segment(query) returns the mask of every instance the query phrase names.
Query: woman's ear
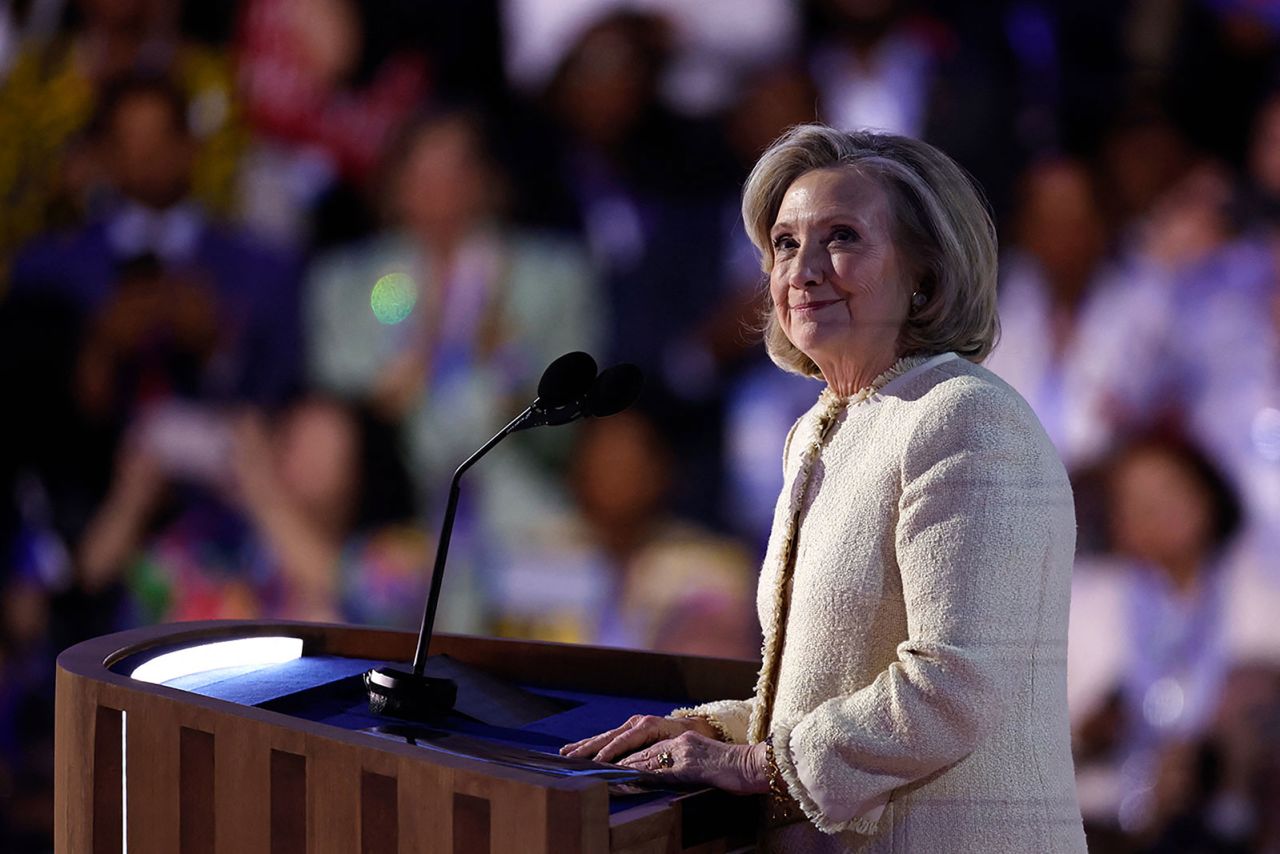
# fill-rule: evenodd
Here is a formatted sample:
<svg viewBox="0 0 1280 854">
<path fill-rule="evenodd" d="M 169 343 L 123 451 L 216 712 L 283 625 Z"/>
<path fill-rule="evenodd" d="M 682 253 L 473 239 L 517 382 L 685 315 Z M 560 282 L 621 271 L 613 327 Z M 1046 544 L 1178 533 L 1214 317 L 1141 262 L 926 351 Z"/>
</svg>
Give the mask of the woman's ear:
<svg viewBox="0 0 1280 854">
<path fill-rule="evenodd" d="M 916 279 L 916 283 L 911 292 L 910 300 L 910 309 L 912 313 L 920 311 L 932 300 L 936 290 L 935 278 L 931 271 L 925 270 Z"/>
</svg>

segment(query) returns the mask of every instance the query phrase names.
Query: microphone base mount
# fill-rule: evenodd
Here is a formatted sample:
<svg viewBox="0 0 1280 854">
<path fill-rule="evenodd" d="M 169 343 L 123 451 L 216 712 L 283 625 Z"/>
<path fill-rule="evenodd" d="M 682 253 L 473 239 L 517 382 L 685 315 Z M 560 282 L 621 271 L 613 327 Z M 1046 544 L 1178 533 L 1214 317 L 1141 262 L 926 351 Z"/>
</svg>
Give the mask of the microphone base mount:
<svg viewBox="0 0 1280 854">
<path fill-rule="evenodd" d="M 366 672 L 363 677 L 371 713 L 421 721 L 445 715 L 453 709 L 457 698 L 457 684 L 452 680 L 426 676 L 409 670 L 393 667 L 379 667 Z"/>
</svg>

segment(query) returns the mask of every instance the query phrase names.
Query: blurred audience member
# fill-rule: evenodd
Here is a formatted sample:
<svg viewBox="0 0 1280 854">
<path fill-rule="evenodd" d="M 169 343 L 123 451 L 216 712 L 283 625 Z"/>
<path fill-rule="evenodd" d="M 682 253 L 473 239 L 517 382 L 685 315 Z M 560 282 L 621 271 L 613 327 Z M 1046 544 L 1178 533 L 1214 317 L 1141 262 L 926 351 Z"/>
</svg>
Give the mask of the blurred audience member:
<svg viewBox="0 0 1280 854">
<path fill-rule="evenodd" d="M 1280 230 L 1280 88 L 1276 88 L 1263 103 L 1255 118 L 1247 154 L 1245 177 L 1241 190 L 1246 228 L 1253 230 Z"/>
<path fill-rule="evenodd" d="M 720 111 L 733 101 L 738 77 L 755 69 L 785 60 L 795 49 L 800 33 L 801 5 L 787 0 L 753 0 L 745 5 L 734 0 L 702 0 L 696 4 L 677 0 L 649 0 L 642 8 L 671 21 L 673 57 L 659 84 L 665 101 L 685 114 L 704 115 Z M 582 33 L 608 14 L 639 5 L 622 0 L 584 0 L 567 4 L 558 0 L 501 0 L 506 33 L 505 46 L 507 74 L 515 87 L 532 93 L 545 87 L 560 61 Z"/>
<path fill-rule="evenodd" d="M 79 534 L 98 501 L 109 476 L 112 438 L 107 431 L 95 430 L 85 423 L 72 394 L 81 332 L 81 320 L 73 310 L 55 298 L 13 295 L 0 302 L 0 399 L 13 415 L 7 420 L 4 442 L 0 442 L 0 555 L 7 556 L 18 550 L 36 559 L 37 574 L 53 587 L 69 579 L 68 564 L 58 557 Z M 29 549 L 25 544 L 43 542 L 55 545 Z M 0 569 L 12 569 L 13 561 Z"/>
<path fill-rule="evenodd" d="M 524 232 L 503 222 L 504 179 L 488 152 L 480 121 L 466 113 L 446 113 L 418 120 L 409 127 L 387 173 L 385 200 L 391 228 L 372 240 L 333 253 L 315 264 L 307 296 L 311 375 L 320 386 L 346 395 L 367 396 L 385 417 L 404 425 L 419 491 L 431 512 L 443 506 L 445 487 L 454 468 L 526 404 L 544 367 L 564 352 L 595 349 L 600 330 L 599 297 L 586 259 L 577 244 L 541 233 Z M 495 454 L 470 476 L 458 524 L 458 548 L 509 538 L 518 542 L 543 513 L 561 501 L 548 459 L 563 459 L 565 432 L 544 431 L 523 437 Z"/>
<path fill-rule="evenodd" d="M 1116 257 L 1108 254 L 1108 234 L 1089 172 L 1074 160 L 1060 159 L 1040 163 L 1024 174 L 1014 229 L 1014 248 L 1006 252 L 1001 265 L 1001 338 L 987 365 L 1017 389 L 1032 406 L 1069 467 L 1086 464 L 1105 452 L 1118 431 L 1147 422 L 1159 404 L 1165 375 L 1160 348 L 1168 322 L 1170 288 L 1157 266 L 1138 257 Z"/>
<path fill-rule="evenodd" d="M 1163 16 L 1178 21 L 1177 64 L 1169 82 L 1167 99 L 1176 117 L 1199 147 L 1227 161 L 1238 163 L 1243 159 L 1253 118 L 1280 74 L 1280 20 L 1275 3 L 1250 0 L 1209 0 L 1205 2 L 1179 4 L 1182 8 Z"/>
<path fill-rule="evenodd" d="M 876 128 L 919 138 L 925 132 L 930 94 L 936 72 L 935 46 L 908 15 L 908 4 L 899 0 L 880 2 L 844 2 L 840 0 L 821 0 L 815 3 L 817 16 L 824 26 L 814 57 L 813 72 L 821 90 L 824 119 L 839 128 Z"/>
<path fill-rule="evenodd" d="M 32 41 L 18 56 L 0 85 L 0 163 L 0 270 L 19 245 L 47 228 L 76 225 L 92 207 L 91 197 L 101 173 L 87 134 L 102 87 L 122 76 L 141 74 L 170 75 L 183 95 L 183 122 L 189 125 L 192 139 L 191 191 L 194 198 L 222 213 L 231 207 L 239 155 L 245 142 L 245 131 L 238 114 L 228 58 L 217 48 L 185 42 L 177 31 L 178 4 L 148 0 L 76 0 L 74 25 L 66 36 Z"/>
<path fill-rule="evenodd" d="M 617 10 L 589 26 L 566 55 L 546 92 L 546 104 L 562 135 L 560 173 L 570 194 L 608 300 L 607 360 L 633 361 L 647 373 L 646 396 L 664 416 L 664 427 L 684 475 L 671 498 L 682 512 L 714 522 L 721 506 L 721 405 L 716 364 L 704 336 L 710 320 L 738 295 L 725 292 L 721 267 L 724 250 L 723 213 L 727 199 L 736 196 L 737 169 L 715 124 L 680 116 L 664 104 L 659 86 L 671 57 L 671 30 L 667 21 L 647 12 Z"/>
<path fill-rule="evenodd" d="M 1233 644 L 1243 652 L 1280 664 L 1280 626 L 1273 617 L 1280 603 L 1280 459 L 1280 287 L 1280 242 L 1257 229 L 1243 236 L 1230 238 L 1180 269 L 1170 303 L 1172 318 L 1165 345 L 1178 407 L 1184 414 L 1185 426 L 1238 484 L 1248 511 L 1242 546 L 1233 555 Z"/>
<path fill-rule="evenodd" d="M 1239 486 L 1248 513 L 1240 547 L 1234 550 L 1232 564 L 1232 647 L 1236 652 L 1280 662 L 1280 634 L 1271 615 L 1280 603 L 1280 567 L 1274 559 L 1280 544 L 1280 322 L 1276 312 L 1280 263 L 1266 213 L 1268 120 L 1264 111 L 1255 124 L 1250 165 L 1253 178 L 1242 191 L 1224 165 L 1204 158 L 1186 158 L 1180 176 L 1167 185 L 1133 224 L 1127 237 L 1138 252 L 1167 272 L 1173 287 L 1163 302 L 1168 322 L 1158 345 L 1167 378 L 1168 406 L 1176 407 L 1185 428 Z"/>
<path fill-rule="evenodd" d="M 1159 108 L 1143 99 L 1138 99 L 1119 112 L 1101 138 L 1099 156 L 1100 170 L 1099 183 L 1108 190 L 1101 200 L 1104 212 L 1112 226 L 1122 232 L 1134 223 L 1141 223 L 1162 196 L 1193 168 L 1195 155 L 1188 141 Z"/>
<path fill-rule="evenodd" d="M 233 416 L 172 408 L 141 424 L 122 450 L 116 481 L 80 545 L 81 585 L 93 592 L 122 582 L 130 592 L 129 622 L 275 617 L 318 620 L 346 619 L 410 627 L 425 586 L 426 543 L 421 536 L 397 525 L 412 517 L 411 491 L 402 469 L 387 462 L 396 460 L 395 434 L 348 406 L 324 397 L 309 397 L 289 407 L 271 425 L 251 411 Z M 194 484 L 219 491 L 222 502 L 183 502 L 180 497 Z"/>
<path fill-rule="evenodd" d="M 256 227 L 300 245 L 325 234 L 312 234 L 310 217 L 341 181 L 358 188 L 369 178 L 397 128 L 428 94 L 431 85 L 425 56 L 401 43 L 379 53 L 366 24 L 368 16 L 354 0 L 250 0 L 242 5 L 238 76 L 247 115 L 258 135 L 240 189 L 246 217 Z M 354 206 L 349 196 L 338 193 L 348 209 Z M 378 10 L 395 17 L 396 8 Z M 348 223 L 337 230 L 358 228 Z"/>
<path fill-rule="evenodd" d="M 596 265 L 602 270 L 612 311 L 610 337 L 614 357 L 639 363 L 653 379 L 681 390 L 704 390 L 708 375 L 700 353 L 689 360 L 684 341 L 709 314 L 719 297 L 716 287 L 720 243 L 718 211 L 731 185 L 729 162 L 710 126 L 678 117 L 661 102 L 658 85 L 670 54 L 670 32 L 664 20 L 637 12 L 615 12 L 592 25 L 569 51 L 547 90 L 547 102 L 564 135 L 564 179 L 570 188 Z"/>
<path fill-rule="evenodd" d="M 975 175 L 998 214 L 1003 214 L 1014 157 L 1012 123 L 1014 101 L 1006 55 L 975 51 L 942 21 L 908 0 L 812 0 L 811 72 L 820 92 L 820 119 L 834 126 L 849 129 L 874 128 L 924 139 L 943 149 Z"/>
<path fill-rule="evenodd" d="M 7 1 L 0 10 L 0 83 L 18 58 L 26 50 L 45 45 L 58 35 L 66 10 L 67 0 L 27 0 L 23 2 Z"/>
<path fill-rule="evenodd" d="M 1208 731 L 1221 702 L 1230 666 L 1228 605 L 1230 574 L 1223 567 L 1240 525 L 1242 509 L 1234 487 L 1198 447 L 1177 436 L 1151 433 L 1127 442 L 1103 468 L 1110 537 L 1110 562 L 1079 565 L 1074 582 L 1069 647 L 1070 701 L 1075 730 L 1079 792 L 1086 821 L 1136 836 L 1152 833 L 1158 817 L 1164 774 L 1184 773 L 1190 747 Z"/>
<path fill-rule="evenodd" d="M 266 403 L 279 400 L 298 382 L 299 346 L 296 261 L 241 232 L 219 223 L 191 196 L 196 143 L 188 124 L 188 106 L 180 93 L 161 78 L 124 78 L 107 89 L 99 111 L 97 139 L 113 191 L 112 202 L 86 225 L 71 232 L 46 234 L 25 247 L 13 266 L 14 293 L 62 300 L 85 317 L 77 394 L 85 416 L 121 423 L 142 403 L 175 394 L 208 399 L 233 399 Z"/>
<path fill-rule="evenodd" d="M 1183 177 L 1156 200 L 1138 226 L 1138 247 L 1145 257 L 1170 270 L 1179 270 L 1194 266 L 1223 246 L 1232 236 L 1234 223 L 1230 219 L 1232 196 L 1231 176 L 1223 166 L 1207 160 L 1196 163 Z"/>
<path fill-rule="evenodd" d="M 494 578 L 491 600 L 495 630 L 504 635 L 749 659 L 758 653 L 759 640 L 753 608 L 755 568 L 750 554 L 738 543 L 671 516 L 667 499 L 674 473 L 670 452 L 651 420 L 634 411 L 588 424 L 574 458 L 571 479 L 577 510 L 545 526 L 509 556 Z"/>
</svg>

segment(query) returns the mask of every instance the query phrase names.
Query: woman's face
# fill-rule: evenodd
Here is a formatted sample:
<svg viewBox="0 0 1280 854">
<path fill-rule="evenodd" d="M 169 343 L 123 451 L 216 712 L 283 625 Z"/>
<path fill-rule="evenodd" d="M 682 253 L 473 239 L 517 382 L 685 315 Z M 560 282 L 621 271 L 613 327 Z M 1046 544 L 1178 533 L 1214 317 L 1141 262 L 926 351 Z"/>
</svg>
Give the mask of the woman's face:
<svg viewBox="0 0 1280 854">
<path fill-rule="evenodd" d="M 1050 284 L 1056 288 L 1080 288 L 1089 279 L 1104 251 L 1107 237 L 1088 173 L 1081 164 L 1066 159 L 1033 167 L 1025 177 L 1026 186 L 1016 225 L 1018 240 L 1027 251 L 1034 255 L 1049 273 Z M 1073 292 L 1060 295 L 1073 298 L 1079 294 Z"/>
<path fill-rule="evenodd" d="M 452 236 L 456 233 L 464 233 L 488 212 L 491 203 L 490 178 L 480 155 L 474 131 L 463 121 L 450 119 L 422 130 L 413 143 L 397 182 L 401 213 L 405 225 L 412 231 L 423 236 Z"/>
<path fill-rule="evenodd" d="M 892 220 L 887 193 L 874 181 L 849 168 L 827 168 L 806 173 L 792 183 L 783 199 L 770 235 L 773 251 L 770 290 L 779 324 L 791 342 L 828 374 L 826 366 L 841 362 L 864 366 L 889 365 L 896 356 L 898 336 L 907 318 L 910 295 L 892 237 Z"/>
<path fill-rule="evenodd" d="M 312 516 L 328 521 L 343 515 L 342 511 L 352 503 L 359 483 L 359 429 L 350 413 L 341 408 L 325 402 L 304 402 L 291 411 L 279 427 L 276 436 L 278 474 L 289 495 Z"/>
<path fill-rule="evenodd" d="M 1113 509 L 1111 523 L 1114 543 L 1118 551 L 1162 566 L 1180 555 L 1203 555 L 1212 539 L 1212 508 L 1210 500 L 1194 475 L 1177 459 L 1166 452 L 1144 448 L 1121 462 L 1113 472 L 1111 486 Z"/>
</svg>

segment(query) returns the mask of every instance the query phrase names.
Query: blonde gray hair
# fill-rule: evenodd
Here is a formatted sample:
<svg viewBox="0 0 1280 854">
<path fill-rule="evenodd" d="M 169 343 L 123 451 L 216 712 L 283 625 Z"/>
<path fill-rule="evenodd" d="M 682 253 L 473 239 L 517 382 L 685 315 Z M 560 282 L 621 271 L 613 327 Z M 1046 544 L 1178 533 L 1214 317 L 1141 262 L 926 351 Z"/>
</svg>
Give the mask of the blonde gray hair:
<svg viewBox="0 0 1280 854">
<path fill-rule="evenodd" d="M 988 206 L 974 181 L 958 164 L 935 147 L 908 137 L 871 131 L 843 132 L 818 123 L 793 127 L 770 146 L 752 170 L 743 191 L 742 214 L 747 233 L 760 252 L 765 273 L 771 272 L 774 256 L 770 234 L 786 191 L 799 176 L 817 169 L 849 167 L 876 181 L 889 196 L 895 249 L 912 286 L 926 298 L 922 307 L 912 309 L 898 339 L 900 354 L 931 354 L 951 351 L 979 363 L 993 350 L 999 331 L 996 301 L 997 239 Z M 788 339 L 778 322 L 771 297 L 767 297 L 762 324 L 766 346 L 772 360 L 785 370 L 811 377 L 821 377 L 818 366 Z"/>
</svg>

